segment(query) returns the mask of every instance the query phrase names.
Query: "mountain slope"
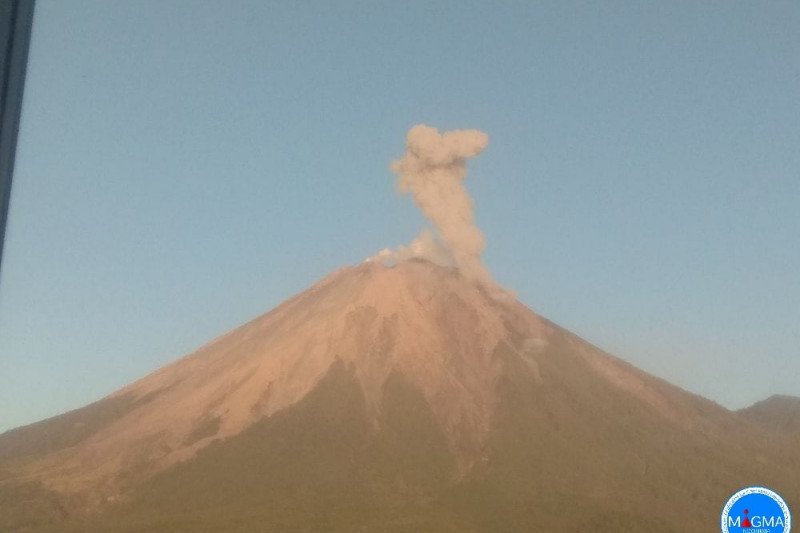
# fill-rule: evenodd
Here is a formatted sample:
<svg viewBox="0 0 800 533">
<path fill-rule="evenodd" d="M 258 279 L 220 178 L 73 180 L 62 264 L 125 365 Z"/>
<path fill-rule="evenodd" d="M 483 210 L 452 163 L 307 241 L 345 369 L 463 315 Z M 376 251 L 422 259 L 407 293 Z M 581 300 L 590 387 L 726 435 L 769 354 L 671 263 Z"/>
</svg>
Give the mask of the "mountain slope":
<svg viewBox="0 0 800 533">
<path fill-rule="evenodd" d="M 776 395 L 737 412 L 740 416 L 749 420 L 756 424 L 775 432 L 800 435 L 800 398 L 788 396 Z"/>
<path fill-rule="evenodd" d="M 410 260 L 390 268 L 372 262 L 340 270 L 265 315 L 89 407 L 0 436 L 0 512 L 15 519 L 5 529 L 76 531 L 453 531 L 588 530 L 707 531 L 713 528 L 724 500 L 742 485 L 763 484 L 776 488 L 789 501 L 800 497 L 797 457 L 790 449 L 762 436 L 759 425 L 636 369 L 538 316 L 506 294 L 471 283 L 454 270 Z M 21 486 L 34 517 L 18 509 Z"/>
</svg>

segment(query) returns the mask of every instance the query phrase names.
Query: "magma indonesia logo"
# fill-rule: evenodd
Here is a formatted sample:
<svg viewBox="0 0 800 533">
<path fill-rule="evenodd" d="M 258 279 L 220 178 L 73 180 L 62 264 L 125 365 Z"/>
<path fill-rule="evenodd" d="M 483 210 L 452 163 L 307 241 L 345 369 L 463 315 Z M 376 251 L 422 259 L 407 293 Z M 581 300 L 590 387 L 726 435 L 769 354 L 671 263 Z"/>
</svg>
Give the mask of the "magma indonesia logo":
<svg viewBox="0 0 800 533">
<path fill-rule="evenodd" d="M 730 498 L 723 509 L 721 519 L 721 527 L 722 533 L 789 533 L 791 529 L 791 513 L 786 503 L 778 494 L 771 490 L 763 487 L 750 487 L 741 490 Z"/>
</svg>

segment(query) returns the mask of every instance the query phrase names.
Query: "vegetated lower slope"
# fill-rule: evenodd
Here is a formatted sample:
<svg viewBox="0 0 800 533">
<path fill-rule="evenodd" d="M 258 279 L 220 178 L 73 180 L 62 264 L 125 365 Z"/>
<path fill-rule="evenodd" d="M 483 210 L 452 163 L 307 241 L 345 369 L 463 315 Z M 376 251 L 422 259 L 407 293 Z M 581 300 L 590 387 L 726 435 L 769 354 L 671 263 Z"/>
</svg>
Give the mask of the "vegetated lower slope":
<svg viewBox="0 0 800 533">
<path fill-rule="evenodd" d="M 85 435 L 53 438 L 54 445 L 21 455 L 20 441 L 33 441 L 44 431 L 31 426 L 0 437 L 0 455 L 6 450 L 0 481 L 0 530 L 100 532 L 417 531 L 714 531 L 723 502 L 742 485 L 764 484 L 777 490 L 790 502 L 800 501 L 800 479 L 796 452 L 764 436 L 760 425 L 635 369 L 535 315 L 518 303 L 470 284 L 454 271 L 415 261 L 392 269 L 370 264 L 341 271 L 259 319 L 105 400 L 121 410 L 112 422 L 96 413 L 114 409 L 94 407 L 67 415 L 93 428 Z M 158 412 L 172 404 L 189 405 L 185 397 L 202 401 L 200 410 L 185 410 L 191 420 L 175 438 L 163 437 Z M 87 490 L 66 491 L 77 458 L 105 475 L 76 475 L 78 481 L 103 480 Z M 119 433 L 142 436 L 143 452 L 138 458 L 116 444 Z M 309 389 L 275 411 L 268 409 L 273 394 L 284 399 L 309 382 Z M 244 415 L 231 411 L 243 405 L 251 415 L 238 431 L 224 431 Z M 162 416 L 168 421 L 181 413 L 173 409 Z M 288 357 L 274 347 L 299 350 Z M 147 421 L 148 428 L 130 427 L 134 421 Z M 46 426 L 74 428 L 63 420 Z M 105 455 L 116 449 L 125 460 Z"/>
<path fill-rule="evenodd" d="M 58 458 L 67 451 L 84 443 L 91 437 L 129 412 L 146 404 L 153 397 L 132 398 L 129 394 L 101 400 L 79 409 L 30 425 L 10 430 L 0 435 L 0 531 L 34 531 L 49 524 L 60 525 L 70 517 L 100 504 L 92 496 L 84 493 L 65 494 L 51 489 L 35 473 L 43 459 L 48 458 L 52 473 L 56 474 L 58 467 Z"/>
<path fill-rule="evenodd" d="M 466 475 L 459 473 L 456 458 L 423 395 L 398 373 L 385 382 L 380 416 L 373 427 L 353 368 L 337 361 L 314 391 L 297 404 L 230 439 L 213 444 L 190 461 L 162 472 L 102 515 L 75 526 L 75 531 L 133 532 L 138 531 L 408 531 L 709 531 L 717 522 L 721 505 L 732 492 L 744 485 L 761 484 L 779 488 L 787 498 L 798 498 L 800 486 L 781 458 L 759 449 L 757 439 L 724 443 L 735 423 L 734 417 L 699 426 L 664 419 L 657 409 L 602 381 L 574 355 L 574 339 L 565 334 L 548 348 L 537 380 L 530 369 L 500 349 L 494 356 L 507 367 L 498 386 L 503 397 L 484 451 Z M 701 418 L 726 417 L 723 410 L 699 398 L 686 397 Z"/>
</svg>

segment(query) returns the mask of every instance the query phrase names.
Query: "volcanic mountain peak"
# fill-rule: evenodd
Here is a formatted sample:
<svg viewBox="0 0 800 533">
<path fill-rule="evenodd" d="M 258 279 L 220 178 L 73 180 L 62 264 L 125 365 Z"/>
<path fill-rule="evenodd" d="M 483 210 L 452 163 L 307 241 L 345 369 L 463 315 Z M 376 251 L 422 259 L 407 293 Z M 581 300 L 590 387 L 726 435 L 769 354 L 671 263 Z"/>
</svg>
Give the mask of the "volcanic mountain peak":
<svg viewBox="0 0 800 533">
<path fill-rule="evenodd" d="M 340 269 L 264 315 L 216 339 L 195 352 L 82 409 L 0 435 L 0 512 L 4 490 L 16 493 L 29 486 L 49 512 L 61 513 L 65 500 L 79 517 L 119 497 L 123 509 L 149 510 L 160 505 L 167 524 L 180 507 L 187 518 L 223 500 L 237 507 L 239 497 L 216 486 L 246 486 L 254 491 L 267 490 L 266 501 L 284 500 L 314 507 L 316 485 L 334 472 L 318 489 L 326 499 L 352 485 L 355 491 L 342 501 L 343 514 L 393 502 L 424 502 L 441 487 L 454 487 L 468 509 L 487 494 L 502 504 L 491 516 L 517 512 L 501 503 L 527 496 L 532 510 L 555 491 L 588 505 L 588 515 L 606 516 L 610 492 L 626 493 L 632 509 L 609 519 L 607 530 L 621 531 L 619 524 L 640 524 L 653 509 L 649 491 L 672 486 L 671 498 L 683 505 L 700 505 L 692 498 L 685 500 L 687 479 L 707 500 L 696 513 L 723 496 L 703 488 L 708 475 L 719 480 L 723 492 L 763 468 L 770 473 L 763 482 L 783 481 L 779 458 L 793 457 L 795 440 L 780 438 L 767 448 L 745 418 L 642 372 L 540 317 L 500 289 L 466 278 L 458 270 L 419 260 L 405 260 L 390 268 L 374 261 Z M 771 401 L 766 411 L 796 412 L 794 402 Z M 378 488 L 388 499 L 382 503 L 358 499 Z M 676 469 L 672 456 L 679 456 L 687 475 L 669 483 Z M 198 491 L 185 503 L 175 491 L 196 486 Z M 597 529 L 576 516 L 574 527 Z M 530 525 L 530 517 L 509 518 L 509 531 L 516 520 Z M 669 517 L 671 506 L 663 502 L 659 516 Z M 102 527 L 77 530 L 106 531 L 114 515 Z M 263 519 L 280 522 L 280 513 Z"/>
<path fill-rule="evenodd" d="M 210 343 L 195 353 L 122 390 L 117 394 L 134 394 L 138 397 L 164 390 L 162 401 L 190 390 L 197 396 L 202 392 L 213 404 L 211 411 L 222 417 L 221 434 L 236 432 L 251 419 L 270 414 L 295 402 L 311 389 L 335 359 L 354 364 L 364 390 L 375 391 L 391 370 L 398 370 L 412 378 L 438 381 L 452 379 L 453 363 L 466 365 L 462 370 L 486 373 L 489 353 L 508 336 L 510 327 L 529 338 L 543 339 L 548 328 L 531 312 L 518 316 L 523 307 L 512 308 L 493 299 L 487 290 L 466 280 L 456 270 L 437 266 L 423 261 L 410 261 L 391 267 L 370 263 L 339 270 L 265 315 Z M 187 405 L 178 414 L 185 419 Z M 197 405 L 195 398 L 186 404 Z"/>
<path fill-rule="evenodd" d="M 79 490 L 136 465 L 143 475 L 190 457 L 214 440 L 234 436 L 250 425 L 298 402 L 316 386 L 334 362 L 341 361 L 353 369 L 372 413 L 379 411 L 384 383 L 393 372 L 401 375 L 422 392 L 455 448 L 476 451 L 480 446 L 497 403 L 496 384 L 505 357 L 512 353 L 525 361 L 533 376 L 537 371 L 535 356 L 545 346 L 552 327 L 514 299 L 462 277 L 456 269 L 437 266 L 424 260 L 410 260 L 391 267 L 372 262 L 340 269 L 268 313 L 215 340 L 191 354 L 118 391 L 106 400 L 126 402 L 131 408 L 77 446 L 53 455 L 31 467 L 50 478 L 51 485 L 63 490 Z M 99 468 L 85 469 L 86 463 L 103 465 Z M 59 475 L 50 476 L 57 463 Z"/>
<path fill-rule="evenodd" d="M 542 380 L 541 364 L 546 364 L 549 379 L 563 382 L 559 395 L 577 395 L 584 386 L 579 368 L 588 368 L 593 380 L 602 379 L 679 425 L 691 425 L 697 416 L 677 390 L 604 353 L 553 325 L 495 287 L 487 287 L 466 278 L 455 269 L 411 259 L 390 268 L 374 261 L 340 269 L 266 314 L 213 341 L 193 353 L 124 388 L 105 400 L 122 402 L 129 407 L 79 445 L 50 455 L 30 467 L 59 490 L 79 490 L 111 479 L 119 472 L 135 468 L 142 477 L 188 458 L 215 440 L 231 437 L 256 422 L 299 402 L 316 386 L 335 362 L 341 361 L 351 368 L 364 394 L 368 410 L 376 417 L 387 378 L 396 373 L 421 392 L 466 469 L 478 456 L 498 404 L 497 381 L 512 370 L 532 383 Z M 559 361 L 558 350 L 546 350 L 552 339 L 566 346 L 571 356 Z M 86 463 L 101 465 L 87 470 Z"/>
</svg>

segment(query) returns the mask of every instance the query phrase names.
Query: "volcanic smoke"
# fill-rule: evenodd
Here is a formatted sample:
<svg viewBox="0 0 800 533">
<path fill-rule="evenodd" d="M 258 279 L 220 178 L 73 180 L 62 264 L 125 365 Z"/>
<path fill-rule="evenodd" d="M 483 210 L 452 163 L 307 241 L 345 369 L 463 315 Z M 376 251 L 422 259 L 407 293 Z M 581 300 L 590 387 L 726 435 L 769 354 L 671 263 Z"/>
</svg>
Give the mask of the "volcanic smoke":
<svg viewBox="0 0 800 533">
<path fill-rule="evenodd" d="M 389 167 L 398 177 L 397 185 L 400 193 L 410 194 L 427 219 L 435 226 L 435 232 L 425 229 L 407 246 L 401 246 L 394 250 L 385 249 L 370 259 L 391 263 L 418 257 L 440 264 L 456 266 L 466 278 L 491 285 L 491 275 L 480 259 L 485 247 L 483 234 L 475 223 L 473 202 L 464 185 L 467 159 L 474 157 L 484 150 L 488 143 L 488 134 L 477 130 L 454 130 L 441 133 L 435 128 L 420 124 L 412 127 L 407 134 L 406 151 L 403 157 L 393 162 Z"/>
</svg>

